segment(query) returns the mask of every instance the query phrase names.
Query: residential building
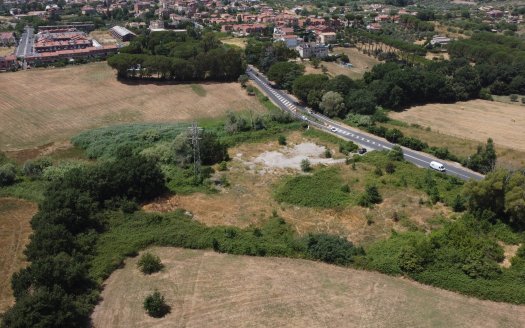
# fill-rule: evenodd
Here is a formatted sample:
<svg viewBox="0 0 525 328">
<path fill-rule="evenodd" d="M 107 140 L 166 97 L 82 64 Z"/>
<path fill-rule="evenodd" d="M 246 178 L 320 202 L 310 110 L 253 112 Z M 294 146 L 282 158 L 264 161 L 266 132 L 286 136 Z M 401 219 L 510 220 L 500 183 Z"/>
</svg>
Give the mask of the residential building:
<svg viewBox="0 0 525 328">
<path fill-rule="evenodd" d="M 296 46 L 296 50 L 298 51 L 301 58 L 311 58 L 315 57 L 320 58 L 324 58 L 328 56 L 328 48 L 326 45 L 315 43 L 307 43 Z"/>
<path fill-rule="evenodd" d="M 5 47 L 9 46 L 14 45 L 16 44 L 16 40 L 15 36 L 13 32 L 0 32 L 0 46 L 5 46 Z"/>
<path fill-rule="evenodd" d="M 319 42 L 326 45 L 326 44 L 330 44 L 335 42 L 336 40 L 336 33 L 334 32 L 323 32 L 318 35 L 318 38 Z"/>
</svg>

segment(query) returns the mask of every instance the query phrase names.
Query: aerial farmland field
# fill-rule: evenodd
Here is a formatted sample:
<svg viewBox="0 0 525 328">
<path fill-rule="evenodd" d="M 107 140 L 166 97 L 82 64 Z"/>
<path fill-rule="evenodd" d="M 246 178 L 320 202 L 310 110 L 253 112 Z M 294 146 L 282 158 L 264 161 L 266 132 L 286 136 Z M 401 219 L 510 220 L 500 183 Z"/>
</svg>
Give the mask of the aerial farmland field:
<svg viewBox="0 0 525 328">
<path fill-rule="evenodd" d="M 248 96 L 238 83 L 212 83 L 199 85 L 154 83 L 128 84 L 117 81 L 115 72 L 103 62 L 79 66 L 71 66 L 59 69 L 30 70 L 0 75 L 0 144 L 2 150 L 13 150 L 33 147 L 56 141 L 65 140 L 82 130 L 107 125 L 132 122 L 162 122 L 187 121 L 198 118 L 211 118 L 220 116 L 229 110 L 236 111 L 250 109 L 256 111 L 265 111 L 264 107 L 253 97 Z"/>
<path fill-rule="evenodd" d="M 172 248 L 152 248 L 152 252 L 160 257 L 165 266 L 164 270 L 149 276 L 143 275 L 137 268 L 137 258 L 128 259 L 124 267 L 114 272 L 106 282 L 101 303 L 96 307 L 92 317 L 94 327 L 323 327 L 522 327 L 525 323 L 525 313 L 522 306 L 478 300 L 443 290 L 421 285 L 405 279 L 383 275 L 373 272 L 361 271 L 315 262 L 282 258 L 266 258 L 228 255 L 213 252 Z M 155 319 L 148 316 L 142 308 L 143 297 L 155 289 L 162 291 L 172 311 L 162 319 Z"/>
</svg>

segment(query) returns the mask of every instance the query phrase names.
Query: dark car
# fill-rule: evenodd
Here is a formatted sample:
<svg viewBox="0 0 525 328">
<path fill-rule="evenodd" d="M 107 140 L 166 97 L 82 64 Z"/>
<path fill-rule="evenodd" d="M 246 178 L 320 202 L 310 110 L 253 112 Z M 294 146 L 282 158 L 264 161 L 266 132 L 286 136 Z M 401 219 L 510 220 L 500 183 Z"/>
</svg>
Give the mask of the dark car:
<svg viewBox="0 0 525 328">
<path fill-rule="evenodd" d="M 367 151 L 367 149 L 365 148 L 360 148 L 359 150 L 358 148 L 358 153 L 361 154 L 365 154 Z"/>
</svg>

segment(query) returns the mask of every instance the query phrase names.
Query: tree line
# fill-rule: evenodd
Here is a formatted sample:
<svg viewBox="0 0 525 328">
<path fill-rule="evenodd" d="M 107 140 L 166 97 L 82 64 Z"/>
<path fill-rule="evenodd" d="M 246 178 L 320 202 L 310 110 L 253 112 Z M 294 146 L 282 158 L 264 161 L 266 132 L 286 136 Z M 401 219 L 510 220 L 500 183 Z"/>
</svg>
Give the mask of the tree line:
<svg viewBox="0 0 525 328">
<path fill-rule="evenodd" d="M 478 73 L 482 87 L 487 88 L 492 94 L 501 95 L 508 95 L 514 93 L 521 94 L 525 94 L 525 42 L 517 37 L 511 36 L 504 36 L 487 32 L 475 33 L 470 39 L 453 41 L 448 48 L 449 53 L 452 58 L 465 63 L 471 62 L 476 63 L 475 68 Z"/>
<path fill-rule="evenodd" d="M 206 34 L 198 39 L 193 38 L 185 34 L 180 35 L 170 32 L 155 32 L 148 35 L 139 37 L 131 42 L 129 46 L 122 48 L 120 53 L 109 58 L 108 65 L 117 70 L 118 76 L 122 78 L 136 78 L 140 79 L 151 78 L 180 81 L 235 81 L 245 70 L 245 63 L 242 51 L 222 44 L 213 33 Z"/>
</svg>

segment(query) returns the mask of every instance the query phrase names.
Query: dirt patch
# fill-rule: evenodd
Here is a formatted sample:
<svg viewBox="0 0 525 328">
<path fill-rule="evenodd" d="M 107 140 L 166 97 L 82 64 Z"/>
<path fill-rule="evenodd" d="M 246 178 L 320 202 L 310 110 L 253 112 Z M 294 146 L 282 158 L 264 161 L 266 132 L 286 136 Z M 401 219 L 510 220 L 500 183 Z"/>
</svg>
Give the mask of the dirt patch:
<svg viewBox="0 0 525 328">
<path fill-rule="evenodd" d="M 236 46 L 242 49 L 244 49 L 246 48 L 247 40 L 246 38 L 237 38 L 233 37 L 231 38 L 226 38 L 219 40 L 223 43 Z"/>
<path fill-rule="evenodd" d="M 325 152 L 325 148 L 312 142 L 306 142 L 304 143 L 298 144 L 291 147 L 286 147 L 277 151 L 267 151 L 256 157 L 253 161 L 254 164 L 262 164 L 268 168 L 278 168 L 282 169 L 289 168 L 301 170 L 301 163 L 304 159 L 308 159 L 312 165 L 323 164 L 327 164 L 325 165 L 340 163 L 344 162 L 344 159 L 323 158 L 322 156 Z"/>
<path fill-rule="evenodd" d="M 16 49 L 15 47 L 1 47 L 0 45 L 0 56 L 6 56 L 14 53 Z"/>
<path fill-rule="evenodd" d="M 37 210 L 36 204 L 23 200 L 8 198 L 0 198 L 0 248 L 2 252 L 0 259 L 0 313 L 4 312 L 6 309 L 14 303 L 10 281 L 11 275 L 26 265 L 25 257 L 23 251 L 29 240 L 29 236 L 31 232 L 30 220 Z"/>
<path fill-rule="evenodd" d="M 163 271 L 149 276 L 142 275 L 136 266 L 138 257 L 128 259 L 124 268 L 116 271 L 106 281 L 101 303 L 96 307 L 92 317 L 94 327 L 331 327 L 525 327 L 525 307 L 474 299 L 451 292 L 421 285 L 405 279 L 387 276 L 378 273 L 354 270 L 311 261 L 280 258 L 266 258 L 228 255 L 205 251 L 170 248 L 154 248 L 149 251 L 158 255 L 166 267 Z M 171 313 L 160 319 L 149 318 L 142 307 L 144 298 L 155 289 L 159 289 L 171 307 Z"/>
<path fill-rule="evenodd" d="M 522 106 L 482 100 L 473 100 L 466 102 L 460 102 L 453 104 L 432 104 L 421 106 L 416 106 L 402 112 L 391 113 L 390 117 L 410 123 L 416 123 L 425 126 L 429 126 L 435 131 L 454 136 L 478 141 L 485 143 L 488 137 L 493 138 L 496 145 L 501 145 L 508 148 L 525 151 L 525 116 L 525 112 Z"/>
<path fill-rule="evenodd" d="M 56 69 L 41 69 L 2 74 L 0 79 L 0 147 L 3 151 L 29 148 L 67 139 L 83 130 L 113 124 L 135 122 L 173 122 L 187 121 L 198 118 L 223 116 L 228 110 L 237 111 L 251 109 L 257 112 L 264 112 L 265 108 L 253 97 L 248 96 L 238 83 L 219 83 L 201 84 L 206 96 L 199 96 L 192 89 L 190 85 L 153 83 L 141 84 L 128 84 L 118 81 L 113 70 L 103 62 Z"/>
<path fill-rule="evenodd" d="M 503 248 L 504 252 L 504 259 L 500 264 L 501 266 L 505 268 L 509 268 L 511 265 L 511 260 L 516 254 L 521 244 L 516 245 L 512 245 L 506 244 L 501 242 L 500 245 Z"/>
<path fill-rule="evenodd" d="M 98 30 L 96 31 L 92 31 L 89 35 L 98 42 L 102 45 L 114 45 L 118 43 L 116 39 L 110 34 L 109 30 L 106 30 L 102 31 Z"/>
</svg>

